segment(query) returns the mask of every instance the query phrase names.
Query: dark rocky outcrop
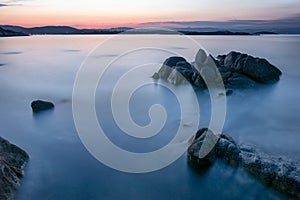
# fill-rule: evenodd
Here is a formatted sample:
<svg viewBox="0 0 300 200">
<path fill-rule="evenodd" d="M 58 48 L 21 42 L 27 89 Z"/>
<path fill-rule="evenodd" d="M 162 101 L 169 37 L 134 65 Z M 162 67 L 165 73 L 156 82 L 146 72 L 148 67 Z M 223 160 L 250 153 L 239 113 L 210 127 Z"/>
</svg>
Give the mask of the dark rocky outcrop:
<svg viewBox="0 0 300 200">
<path fill-rule="evenodd" d="M 212 55 L 207 56 L 204 50 L 200 49 L 195 58 L 195 62 L 189 63 L 182 57 L 178 57 L 176 56 L 166 59 L 159 71 L 153 77 L 157 79 L 161 78 L 177 85 L 189 82 L 196 87 L 203 88 L 207 88 L 204 78 L 208 79 L 206 74 L 202 70 L 210 68 L 219 72 L 224 84 L 225 88 L 246 88 L 253 87 L 259 84 L 267 84 L 276 82 L 280 79 L 281 71 L 273 65 L 263 58 L 256 58 L 252 56 L 232 51 L 226 55 L 219 55 L 216 60 Z M 183 76 L 181 76 L 174 72 L 175 70 Z"/>
<path fill-rule="evenodd" d="M 28 154 L 26 152 L 15 145 L 10 143 L 6 140 L 0 137 L 0 198 L 1 200 L 12 199 L 15 192 L 19 186 L 20 184 L 20 179 L 24 174 L 24 173 L 23 169 L 29 158 Z"/>
<path fill-rule="evenodd" d="M 202 141 L 209 140 L 206 138 L 212 137 L 211 131 L 207 129 L 200 129 L 196 134 L 194 140 L 188 149 L 188 160 L 190 165 L 197 170 L 203 171 L 217 159 L 220 159 L 233 166 L 241 166 L 252 175 L 263 182 L 265 184 L 294 197 L 300 198 L 300 166 L 288 160 L 278 157 L 268 155 L 256 150 L 252 147 L 245 145 L 239 145 L 229 136 L 225 134 L 221 134 L 219 138 L 216 135 L 214 141 L 217 141 L 209 153 L 201 155 L 201 146 L 205 143 Z"/>
<path fill-rule="evenodd" d="M 51 102 L 44 101 L 40 100 L 36 100 L 31 103 L 31 107 L 33 111 L 34 112 L 38 112 L 46 110 L 52 109 L 54 108 L 54 104 Z"/>
<path fill-rule="evenodd" d="M 232 72 L 239 73 L 249 77 L 250 78 L 259 83 L 265 83 L 278 81 L 280 77 L 281 73 L 281 71 L 273 65 L 269 63 L 266 59 L 260 58 L 256 58 L 252 56 L 232 51 L 228 55 L 218 56 L 220 64 L 231 71 Z"/>
</svg>

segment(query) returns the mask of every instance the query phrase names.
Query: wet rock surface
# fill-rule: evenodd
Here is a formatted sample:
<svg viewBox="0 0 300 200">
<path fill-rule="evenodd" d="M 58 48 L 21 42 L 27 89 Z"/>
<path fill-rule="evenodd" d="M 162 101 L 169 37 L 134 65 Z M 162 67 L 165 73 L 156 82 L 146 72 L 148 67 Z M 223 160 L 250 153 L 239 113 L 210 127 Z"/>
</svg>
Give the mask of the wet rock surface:
<svg viewBox="0 0 300 200">
<path fill-rule="evenodd" d="M 196 134 L 193 143 L 189 146 L 188 150 L 188 154 L 189 164 L 195 169 L 202 170 L 203 167 L 205 169 L 212 165 L 216 159 L 216 150 L 215 146 L 210 150 L 208 151 L 207 155 L 201 156 L 200 154 L 201 148 L 204 142 L 207 142 L 206 138 L 206 134 L 202 134 L 208 130 L 209 129 L 204 128 L 202 129 L 200 129 Z"/>
<path fill-rule="evenodd" d="M 40 100 L 36 100 L 31 103 L 31 107 L 33 112 L 38 112 L 46 110 L 52 109 L 54 108 L 54 104 L 51 102 L 44 101 Z"/>
<path fill-rule="evenodd" d="M 203 171 L 217 159 L 221 159 L 230 165 L 243 167 L 245 170 L 268 186 L 272 187 L 295 198 L 300 198 L 300 166 L 289 160 L 279 157 L 271 156 L 259 151 L 248 145 L 239 145 L 228 135 L 222 133 L 218 139 L 215 135 L 216 142 L 213 146 L 208 154 L 201 154 L 201 147 L 209 134 L 211 135 L 210 130 L 206 129 L 200 129 L 196 134 L 194 140 L 188 149 L 188 161 L 191 167 L 199 171 Z"/>
<path fill-rule="evenodd" d="M 154 75 L 155 79 L 164 79 L 176 85 L 189 82 L 196 87 L 203 88 L 208 87 L 205 80 L 214 79 L 217 75 L 207 73 L 207 69 L 210 69 L 214 71 L 218 71 L 223 81 L 224 86 L 227 88 L 246 88 L 253 87 L 259 84 L 267 84 L 279 81 L 281 74 L 282 74 L 280 70 L 263 58 L 254 57 L 250 55 L 232 51 L 226 55 L 219 55 L 216 60 L 211 54 L 207 56 L 204 50 L 200 49 L 195 58 L 195 62 L 188 63 L 185 58 L 176 56 L 170 57 L 166 59 L 159 71 Z M 178 72 L 180 73 L 175 73 L 174 71 Z"/>
<path fill-rule="evenodd" d="M 29 158 L 28 154 L 26 152 L 15 145 L 0 137 L 0 199 L 2 200 L 13 199 L 13 196 L 20 184 L 20 179 L 24 174 L 24 173 L 23 169 Z"/>
</svg>

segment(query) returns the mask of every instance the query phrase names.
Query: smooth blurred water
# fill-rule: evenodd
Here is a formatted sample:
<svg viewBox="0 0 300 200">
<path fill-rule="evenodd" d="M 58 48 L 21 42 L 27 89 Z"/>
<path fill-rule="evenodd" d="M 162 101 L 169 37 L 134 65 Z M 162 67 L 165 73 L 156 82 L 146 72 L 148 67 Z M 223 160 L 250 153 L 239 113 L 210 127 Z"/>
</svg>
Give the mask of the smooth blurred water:
<svg viewBox="0 0 300 200">
<path fill-rule="evenodd" d="M 16 199 L 182 199 L 258 199 L 283 199 L 287 197 L 265 186 L 239 168 L 233 168 L 221 162 L 216 162 L 206 173 L 200 174 L 194 172 L 187 165 L 186 154 L 170 166 L 155 172 L 144 174 L 126 174 L 106 167 L 92 157 L 81 143 L 74 125 L 72 113 L 72 90 L 77 71 L 89 52 L 100 43 L 112 37 L 103 35 L 99 36 L 38 36 L 7 38 L 0 38 L 0 94 L 1 98 L 0 135 L 26 150 L 30 156 L 30 160 L 25 170 L 26 174 L 18 191 Z M 224 131 L 241 143 L 248 143 L 272 155 L 284 156 L 299 163 L 300 142 L 300 95 L 298 90 L 300 83 L 300 70 L 298 63 L 300 48 L 300 35 L 272 35 L 268 36 L 192 36 L 198 42 L 210 53 L 215 55 L 228 53 L 231 49 L 266 58 L 284 72 L 277 85 L 237 91 L 227 98 L 227 115 Z M 149 124 L 148 109 L 153 103 L 163 104 L 169 116 L 166 125 L 157 137 L 139 142 L 123 135 L 112 119 L 109 99 L 113 85 L 123 72 L 135 66 L 139 61 L 161 63 L 170 53 L 151 51 L 141 51 L 120 60 L 106 73 L 104 78 L 99 84 L 96 96 L 98 116 L 100 122 L 107 131 L 112 134 L 107 136 L 119 146 L 131 151 L 144 152 L 160 148 L 168 142 L 176 131 L 180 120 L 180 112 L 177 101 L 173 94 L 166 89 L 156 85 L 149 85 L 141 88 L 134 93 L 130 106 L 130 110 L 134 120 L 141 125 Z M 154 42 L 162 48 L 171 51 L 178 51 L 188 55 L 187 59 L 191 62 L 196 52 L 184 43 L 169 43 L 167 36 L 131 36 L 122 37 L 112 45 L 112 49 L 107 49 L 107 54 L 97 55 L 96 59 L 118 56 L 118 47 L 142 41 Z M 210 103 L 208 91 L 197 91 L 201 112 L 200 127 L 208 126 L 210 117 Z M 33 115 L 29 104 L 35 99 L 42 99 L 54 101 L 56 108 L 52 110 Z"/>
</svg>

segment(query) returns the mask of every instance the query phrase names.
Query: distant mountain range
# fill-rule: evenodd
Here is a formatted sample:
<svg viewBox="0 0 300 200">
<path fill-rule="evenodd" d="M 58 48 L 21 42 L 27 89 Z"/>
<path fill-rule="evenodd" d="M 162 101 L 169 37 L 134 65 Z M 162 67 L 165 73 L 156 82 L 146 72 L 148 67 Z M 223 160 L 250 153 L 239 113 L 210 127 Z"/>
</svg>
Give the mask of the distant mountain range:
<svg viewBox="0 0 300 200">
<path fill-rule="evenodd" d="M 172 32 L 165 30 L 160 30 L 158 33 L 154 28 L 152 32 L 151 29 L 135 29 L 128 27 L 122 27 L 106 29 L 78 29 L 73 27 L 67 26 L 48 26 L 28 28 L 23 27 L 19 26 L 4 25 L 0 25 L 0 36 L 21 36 L 41 34 L 117 34 L 121 33 L 132 34 L 172 34 Z M 191 28 L 186 28 L 182 29 L 174 29 L 182 34 L 189 35 L 246 35 L 269 34 L 277 34 L 273 32 L 257 32 L 253 33 L 243 32 L 235 32 L 224 30 L 202 30 Z"/>
<path fill-rule="evenodd" d="M 45 34 L 117 34 L 131 29 L 132 28 L 122 27 L 118 28 L 102 29 L 78 29 L 73 27 L 67 26 L 47 26 L 39 27 L 27 28 L 19 26 L 4 25 L 0 25 L 1 28 L 9 31 L 20 32 L 26 34 L 33 35 L 40 34 L 38 35 Z"/>
<path fill-rule="evenodd" d="M 0 37 L 5 37 L 20 36 L 28 36 L 28 34 L 22 32 L 10 30 L 4 29 L 1 27 L 0 28 Z"/>
</svg>

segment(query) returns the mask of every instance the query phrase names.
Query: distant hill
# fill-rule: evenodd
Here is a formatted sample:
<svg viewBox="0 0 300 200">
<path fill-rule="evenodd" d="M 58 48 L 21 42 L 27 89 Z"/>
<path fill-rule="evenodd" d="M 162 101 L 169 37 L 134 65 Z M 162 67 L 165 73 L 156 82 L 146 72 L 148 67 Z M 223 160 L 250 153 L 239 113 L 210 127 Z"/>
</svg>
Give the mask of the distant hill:
<svg viewBox="0 0 300 200">
<path fill-rule="evenodd" d="M 1 27 L 0 28 L 0 37 L 6 37 L 21 36 L 28 36 L 28 34 L 21 32 L 9 30 L 5 29 Z"/>
<path fill-rule="evenodd" d="M 154 29 L 135 29 L 127 27 L 121 27 L 106 29 L 78 29 L 73 27 L 67 26 L 48 26 L 28 28 L 23 27 L 19 26 L 4 25 L 0 25 L 3 29 L 15 32 L 20 32 L 26 34 L 32 35 L 39 34 L 117 34 L 125 32 L 127 34 L 175 34 L 177 31 L 185 35 L 248 35 L 271 34 L 277 34 L 273 32 L 266 32 L 252 33 L 235 31 L 219 30 L 201 30 L 192 28 L 180 29 L 175 30 L 175 32 L 171 32 L 167 30 L 162 30 L 164 29 L 158 31 Z"/>
<path fill-rule="evenodd" d="M 75 28 L 67 26 L 47 26 L 41 27 L 25 28 L 20 26 L 2 25 L 1 27 L 7 30 L 22 32 L 28 34 L 75 34 L 80 30 Z"/>
<path fill-rule="evenodd" d="M 19 26 L 4 25 L 0 25 L 0 27 L 1 27 L 7 30 L 15 31 L 33 35 L 36 34 L 117 34 L 131 29 L 133 28 L 124 27 L 105 29 L 78 29 L 73 27 L 67 26 L 46 26 L 40 27 L 26 28 Z"/>
<path fill-rule="evenodd" d="M 182 31 L 180 32 L 186 35 L 252 35 L 251 33 L 245 32 L 239 32 L 223 31 L 218 31 L 202 32 L 196 31 L 190 30 L 192 31 Z"/>
</svg>

